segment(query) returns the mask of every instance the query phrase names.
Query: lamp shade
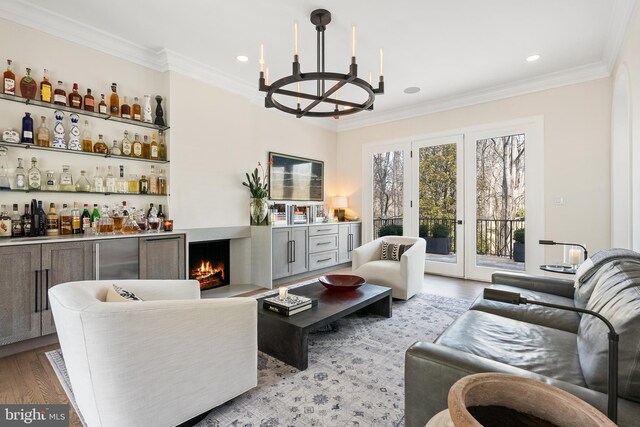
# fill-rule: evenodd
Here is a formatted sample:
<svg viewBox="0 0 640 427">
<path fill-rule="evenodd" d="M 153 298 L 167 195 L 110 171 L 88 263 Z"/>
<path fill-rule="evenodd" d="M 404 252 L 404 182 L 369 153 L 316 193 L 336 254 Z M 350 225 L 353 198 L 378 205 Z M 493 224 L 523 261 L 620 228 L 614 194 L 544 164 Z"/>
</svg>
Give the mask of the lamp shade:
<svg viewBox="0 0 640 427">
<path fill-rule="evenodd" d="M 345 196 L 334 196 L 332 200 L 332 204 L 333 208 L 339 209 L 343 209 L 348 207 L 347 201 L 347 197 Z"/>
</svg>

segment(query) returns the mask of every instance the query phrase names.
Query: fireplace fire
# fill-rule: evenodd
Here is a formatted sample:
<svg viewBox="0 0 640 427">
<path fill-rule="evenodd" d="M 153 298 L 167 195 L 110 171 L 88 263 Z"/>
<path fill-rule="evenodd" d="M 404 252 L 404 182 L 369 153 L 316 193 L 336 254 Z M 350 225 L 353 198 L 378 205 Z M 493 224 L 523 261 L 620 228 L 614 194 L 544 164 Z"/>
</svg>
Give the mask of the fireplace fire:
<svg viewBox="0 0 640 427">
<path fill-rule="evenodd" d="M 215 241 L 195 242 L 189 243 L 189 268 L 190 278 L 197 280 L 200 284 L 201 291 L 227 285 L 230 283 L 229 272 L 230 253 L 229 240 L 213 240 Z"/>
</svg>

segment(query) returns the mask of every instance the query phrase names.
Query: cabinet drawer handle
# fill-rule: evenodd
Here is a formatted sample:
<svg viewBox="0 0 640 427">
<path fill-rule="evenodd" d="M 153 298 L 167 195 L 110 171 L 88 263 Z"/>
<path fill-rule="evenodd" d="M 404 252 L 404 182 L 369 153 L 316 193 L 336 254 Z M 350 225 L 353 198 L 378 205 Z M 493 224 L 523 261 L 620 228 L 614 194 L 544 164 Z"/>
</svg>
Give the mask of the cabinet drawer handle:
<svg viewBox="0 0 640 427">
<path fill-rule="evenodd" d="M 323 245 L 328 245 L 333 243 L 331 242 L 320 242 L 315 244 L 318 246 Z"/>
<path fill-rule="evenodd" d="M 327 229 L 316 229 L 317 234 L 318 233 L 330 232 L 333 230 Z"/>
<path fill-rule="evenodd" d="M 157 238 L 149 238 L 143 239 L 146 241 L 163 241 L 180 239 L 182 237 L 178 236 L 173 236 L 175 237 Z"/>
<path fill-rule="evenodd" d="M 322 259 L 320 259 L 316 262 L 324 262 L 332 260 L 332 258 L 326 258 Z"/>
<path fill-rule="evenodd" d="M 35 313 L 38 313 L 38 287 L 39 289 L 38 271 L 35 271 Z"/>
<path fill-rule="evenodd" d="M 49 285 L 49 269 L 45 269 L 45 287 L 46 285 L 45 292 L 45 299 L 46 303 L 45 306 L 45 310 L 49 310 L 49 299 L 48 295 Z"/>
</svg>

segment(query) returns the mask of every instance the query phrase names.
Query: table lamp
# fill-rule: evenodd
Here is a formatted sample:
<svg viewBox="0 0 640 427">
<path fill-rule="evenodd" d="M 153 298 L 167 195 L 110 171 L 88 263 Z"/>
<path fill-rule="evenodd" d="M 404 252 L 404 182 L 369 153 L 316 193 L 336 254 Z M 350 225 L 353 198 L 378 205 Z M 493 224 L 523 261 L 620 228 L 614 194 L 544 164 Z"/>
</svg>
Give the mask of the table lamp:
<svg viewBox="0 0 640 427">
<path fill-rule="evenodd" d="M 608 370 L 608 381 L 607 385 L 608 405 L 607 415 L 615 424 L 617 421 L 617 398 L 618 392 L 617 388 L 618 376 L 618 346 L 619 336 L 616 332 L 613 326 L 605 317 L 598 313 L 593 311 L 575 307 L 559 305 L 547 302 L 530 300 L 521 296 L 519 293 L 489 288 L 485 288 L 483 298 L 488 300 L 518 305 L 521 304 L 529 304 L 576 312 L 590 315 L 598 318 L 605 323 L 609 330 L 608 339 L 609 339 Z"/>
<path fill-rule="evenodd" d="M 347 202 L 347 196 L 334 196 L 332 200 L 332 205 L 334 209 L 334 214 L 340 222 L 344 221 L 345 209 L 348 207 Z"/>
</svg>

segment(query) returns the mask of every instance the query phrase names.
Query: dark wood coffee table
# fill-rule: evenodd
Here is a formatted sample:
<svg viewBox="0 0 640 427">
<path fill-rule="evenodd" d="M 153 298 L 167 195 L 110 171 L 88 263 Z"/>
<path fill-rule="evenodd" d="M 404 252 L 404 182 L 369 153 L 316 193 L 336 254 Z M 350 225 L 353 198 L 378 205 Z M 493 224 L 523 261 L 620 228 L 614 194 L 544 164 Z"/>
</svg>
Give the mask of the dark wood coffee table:
<svg viewBox="0 0 640 427">
<path fill-rule="evenodd" d="M 323 287 L 318 281 L 307 285 L 291 289 L 289 293 L 318 299 L 318 305 L 306 311 L 288 317 L 263 309 L 263 299 L 258 299 L 258 349 L 280 360 L 301 370 L 305 370 L 308 366 L 308 333 L 358 311 L 380 315 L 388 318 L 392 316 L 392 301 L 390 288 L 369 284 L 365 284 L 356 290 L 345 292 L 331 291 Z"/>
</svg>

